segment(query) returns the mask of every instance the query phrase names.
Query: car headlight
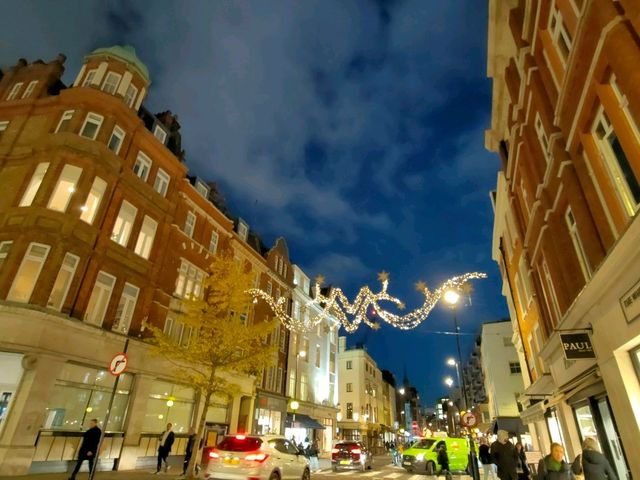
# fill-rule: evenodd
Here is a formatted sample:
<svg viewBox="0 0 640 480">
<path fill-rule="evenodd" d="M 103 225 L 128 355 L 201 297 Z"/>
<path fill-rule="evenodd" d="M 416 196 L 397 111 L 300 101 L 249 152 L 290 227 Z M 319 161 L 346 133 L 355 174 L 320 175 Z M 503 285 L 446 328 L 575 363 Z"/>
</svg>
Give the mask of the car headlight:
<svg viewBox="0 0 640 480">
<path fill-rule="evenodd" d="M 422 453 L 416 455 L 416 461 L 420 462 L 424 461 L 424 457 L 426 456 Z"/>
</svg>

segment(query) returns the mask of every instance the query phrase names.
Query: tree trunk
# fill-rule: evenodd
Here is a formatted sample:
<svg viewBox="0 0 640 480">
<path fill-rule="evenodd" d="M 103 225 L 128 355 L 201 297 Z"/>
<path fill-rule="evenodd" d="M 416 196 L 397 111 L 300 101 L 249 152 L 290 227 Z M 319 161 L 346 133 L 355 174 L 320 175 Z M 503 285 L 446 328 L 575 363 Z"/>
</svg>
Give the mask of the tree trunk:
<svg viewBox="0 0 640 480">
<path fill-rule="evenodd" d="M 205 396 L 205 400 L 203 408 L 196 431 L 196 435 L 193 447 L 193 453 L 188 465 L 186 477 L 191 478 L 196 478 L 195 468 L 202 455 L 202 448 L 200 447 L 200 443 L 203 438 L 206 422 L 206 417 L 213 393 L 213 390 L 207 390 L 204 392 Z M 211 377 L 212 381 L 215 376 L 215 370 L 214 370 Z M 202 465 L 201 468 L 206 468 L 206 465 Z M 203 446 L 204 448 L 204 441 Z"/>
</svg>

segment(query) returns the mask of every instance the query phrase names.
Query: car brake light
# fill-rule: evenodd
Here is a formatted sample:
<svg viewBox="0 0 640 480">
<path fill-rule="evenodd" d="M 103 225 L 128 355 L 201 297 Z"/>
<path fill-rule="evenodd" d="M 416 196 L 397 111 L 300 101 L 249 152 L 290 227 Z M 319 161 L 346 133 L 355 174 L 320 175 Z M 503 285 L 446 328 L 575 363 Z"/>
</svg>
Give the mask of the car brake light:
<svg viewBox="0 0 640 480">
<path fill-rule="evenodd" d="M 216 451 L 210 451 L 209 453 L 209 457 L 213 459 L 217 459 L 221 457 L 220 456 Z"/>
<path fill-rule="evenodd" d="M 352 449 L 351 452 L 353 454 L 361 454 L 361 449 Z"/>
<path fill-rule="evenodd" d="M 333 448 L 331 452 L 333 454 L 341 452 L 339 451 L 341 450 L 337 448 Z"/>
<path fill-rule="evenodd" d="M 234 437 L 238 440 L 245 440 L 246 438 L 246 436 L 244 435 L 237 435 Z"/>
<path fill-rule="evenodd" d="M 261 463 L 265 461 L 268 457 L 269 455 L 265 453 L 253 453 L 255 454 L 250 454 L 245 457 L 245 460 L 250 461 L 255 461 Z"/>
</svg>

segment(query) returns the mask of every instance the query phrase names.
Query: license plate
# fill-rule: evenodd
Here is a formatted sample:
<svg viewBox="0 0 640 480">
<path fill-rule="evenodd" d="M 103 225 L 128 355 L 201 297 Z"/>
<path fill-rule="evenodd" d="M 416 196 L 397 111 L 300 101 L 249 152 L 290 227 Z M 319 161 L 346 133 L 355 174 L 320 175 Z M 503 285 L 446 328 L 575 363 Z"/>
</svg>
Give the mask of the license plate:
<svg viewBox="0 0 640 480">
<path fill-rule="evenodd" d="M 234 465 L 238 465 L 239 463 L 239 458 L 226 457 L 225 459 L 224 457 L 224 464 Z"/>
<path fill-rule="evenodd" d="M 343 460 L 339 462 L 341 463 L 339 464 L 344 465 L 349 465 L 351 462 L 348 460 Z"/>
<path fill-rule="evenodd" d="M 411 465 L 413 464 L 409 461 L 406 461 L 402 463 L 405 465 Z"/>
</svg>

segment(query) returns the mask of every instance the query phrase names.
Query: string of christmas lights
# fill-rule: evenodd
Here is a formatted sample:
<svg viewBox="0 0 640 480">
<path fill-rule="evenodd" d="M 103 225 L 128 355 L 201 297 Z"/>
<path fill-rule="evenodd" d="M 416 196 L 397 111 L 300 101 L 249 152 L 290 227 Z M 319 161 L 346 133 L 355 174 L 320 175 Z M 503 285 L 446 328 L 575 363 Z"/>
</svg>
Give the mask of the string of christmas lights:
<svg viewBox="0 0 640 480">
<path fill-rule="evenodd" d="M 375 330 L 381 326 L 368 316 L 376 317 L 397 328 L 404 330 L 413 329 L 426 319 L 437 303 L 448 290 L 464 291 L 470 280 L 487 278 L 487 274 L 479 272 L 468 273 L 448 279 L 437 290 L 431 291 L 423 281 L 416 283 L 416 289 L 424 295 L 424 303 L 410 312 L 403 315 L 395 314 L 381 307 L 379 302 L 390 302 L 399 310 L 404 310 L 405 304 L 399 299 L 388 294 L 389 274 L 383 271 L 378 274 L 378 279 L 382 285 L 381 291 L 374 293 L 367 285 L 361 288 L 353 302 L 349 301 L 347 297 L 340 288 L 331 288 L 328 296 L 323 295 L 321 289 L 324 279 L 321 275 L 316 277 L 313 289 L 316 297 L 301 307 L 300 318 L 296 319 L 287 313 L 287 298 L 281 297 L 277 300 L 261 289 L 251 289 L 247 291 L 254 299 L 254 304 L 260 298 L 267 303 L 276 317 L 286 328 L 296 331 L 308 331 L 327 319 L 336 318 L 345 330 L 349 333 L 355 332 L 362 322 Z M 320 312 L 305 319 L 305 310 L 315 310 Z"/>
</svg>

